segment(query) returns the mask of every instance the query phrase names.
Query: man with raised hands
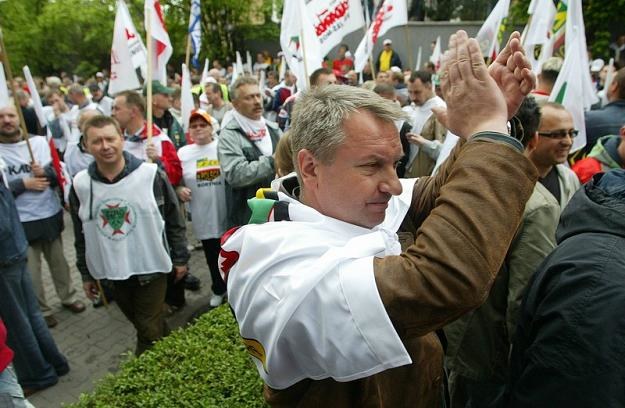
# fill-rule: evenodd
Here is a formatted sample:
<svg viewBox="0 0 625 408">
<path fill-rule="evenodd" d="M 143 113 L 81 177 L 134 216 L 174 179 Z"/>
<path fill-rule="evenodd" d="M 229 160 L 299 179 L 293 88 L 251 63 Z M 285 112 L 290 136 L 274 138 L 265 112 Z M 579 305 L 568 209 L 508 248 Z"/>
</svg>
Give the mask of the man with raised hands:
<svg viewBox="0 0 625 408">
<path fill-rule="evenodd" d="M 395 121 L 403 115 L 398 107 L 367 90 L 330 85 L 309 91 L 296 106 L 290 134 L 298 179 L 288 176 L 273 183 L 278 193 L 266 193 L 263 199 L 250 200 L 253 224 L 225 233 L 220 265 L 227 284 L 229 301 L 239 324 L 241 335 L 266 385 L 264 397 L 271 406 L 394 407 L 440 407 L 442 402 L 443 350 L 435 331 L 484 302 L 516 231 L 538 175 L 532 164 L 522 153 L 522 143 L 508 135 L 507 122 L 536 83 L 516 32 L 489 70 L 484 63 L 478 43 L 461 30 L 452 36 L 444 59 L 441 86 L 448 105 L 447 128 L 466 140 L 458 145 L 436 176 L 409 180 L 398 180 L 394 167 L 403 154 Z M 409 247 L 402 252 L 396 233 L 399 228 L 417 232 Z"/>
</svg>

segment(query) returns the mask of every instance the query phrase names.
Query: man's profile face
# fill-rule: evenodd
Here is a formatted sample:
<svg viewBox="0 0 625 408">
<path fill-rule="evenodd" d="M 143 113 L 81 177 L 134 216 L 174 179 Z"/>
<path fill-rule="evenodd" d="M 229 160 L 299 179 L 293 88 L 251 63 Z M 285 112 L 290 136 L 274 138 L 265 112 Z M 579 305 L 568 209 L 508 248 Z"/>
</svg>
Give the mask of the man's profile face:
<svg viewBox="0 0 625 408">
<path fill-rule="evenodd" d="M 107 125 L 101 128 L 92 127 L 88 129 L 84 137 L 84 143 L 88 152 L 92 155 L 98 165 L 110 165 L 116 163 L 120 160 L 123 160 L 123 145 L 124 145 L 122 136 L 118 132 L 114 125 Z"/>
<path fill-rule="evenodd" d="M 171 103 L 172 99 L 170 95 L 167 94 L 157 93 L 153 95 L 153 103 L 156 108 L 164 110 L 171 108 Z"/>
<path fill-rule="evenodd" d="M 207 99 L 208 100 L 210 104 L 215 104 L 220 98 L 220 97 L 219 93 L 214 91 L 211 85 L 209 85 L 205 87 L 205 92 Z"/>
<path fill-rule="evenodd" d="M 432 97 L 431 83 L 424 83 L 417 77 L 413 83 L 409 81 L 407 87 L 410 98 L 417 106 L 421 106 L 428 100 Z"/>
<path fill-rule="evenodd" d="M 236 98 L 232 103 L 237 111 L 244 116 L 254 120 L 259 120 L 263 112 L 262 99 L 258 85 L 250 84 L 246 84 L 239 87 L 236 91 Z"/>
<path fill-rule="evenodd" d="M 539 135 L 537 144 L 535 149 L 530 156 L 532 160 L 544 165 L 552 165 L 564 163 L 567 160 L 573 141 L 570 135 L 563 138 L 552 138 Z M 574 129 L 574 124 L 572 116 L 568 111 L 546 106 L 541 109 L 541 120 L 538 132 L 540 133 Z"/>
<path fill-rule="evenodd" d="M 125 96 L 117 96 L 114 101 L 112 109 L 112 115 L 119 123 L 122 128 L 126 128 L 130 123 L 134 116 L 133 112 L 132 107 L 127 104 Z"/>
<path fill-rule="evenodd" d="M 17 112 L 13 106 L 8 106 L 0 109 L 0 136 L 5 137 L 12 138 L 20 134 L 19 123 L 19 118 Z"/>
<path fill-rule="evenodd" d="M 315 181 L 310 185 L 303 186 L 307 191 L 313 188 L 316 201 L 313 206 L 324 215 L 366 228 L 371 228 L 383 222 L 390 198 L 401 193 L 402 188 L 396 173 L 396 165 L 402 157 L 403 153 L 398 131 L 393 123 L 383 121 L 366 111 L 361 111 L 351 115 L 344 123 L 345 141 L 335 150 L 335 157 L 329 165 L 317 161 Z"/>
<path fill-rule="evenodd" d="M 317 78 L 317 82 L 316 86 L 321 87 L 323 86 L 337 84 L 337 80 L 336 76 L 332 73 L 333 74 L 322 74 Z"/>
</svg>

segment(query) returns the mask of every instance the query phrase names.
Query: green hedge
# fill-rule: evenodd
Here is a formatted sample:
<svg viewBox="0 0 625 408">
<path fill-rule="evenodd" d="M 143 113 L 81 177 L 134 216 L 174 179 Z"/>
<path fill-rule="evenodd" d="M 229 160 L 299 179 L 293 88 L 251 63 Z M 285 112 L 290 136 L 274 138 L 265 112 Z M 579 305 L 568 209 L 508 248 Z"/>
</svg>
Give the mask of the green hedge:
<svg viewBox="0 0 625 408">
<path fill-rule="evenodd" d="M 82 394 L 78 402 L 69 407 L 147 407 L 266 407 L 262 397 L 262 381 L 249 357 L 239 336 L 237 325 L 227 304 L 203 315 L 191 326 L 183 330 L 178 330 L 156 344 L 153 349 L 145 353 L 139 358 L 132 358 L 123 363 L 118 373 L 105 377 L 91 394 Z"/>
</svg>

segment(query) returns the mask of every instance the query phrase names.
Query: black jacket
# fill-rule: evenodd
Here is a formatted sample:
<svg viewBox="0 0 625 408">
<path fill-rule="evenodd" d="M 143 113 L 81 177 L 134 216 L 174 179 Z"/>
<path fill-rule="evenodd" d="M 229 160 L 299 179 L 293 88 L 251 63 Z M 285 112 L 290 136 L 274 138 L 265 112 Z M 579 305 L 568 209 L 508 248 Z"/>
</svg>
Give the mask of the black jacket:
<svg viewBox="0 0 625 408">
<path fill-rule="evenodd" d="M 557 233 L 558 245 L 539 267 L 529 286 L 522 306 L 511 358 L 511 376 L 509 390 L 509 407 L 568 407 L 625 407 L 625 170 L 614 170 L 605 174 L 598 174 L 575 194 L 562 214 Z"/>
<path fill-rule="evenodd" d="M 189 258 L 187 246 L 185 222 L 181 214 L 176 194 L 165 173 L 159 169 L 154 180 L 153 191 L 160 212 L 165 222 L 165 233 L 167 240 L 166 244 L 169 250 L 172 262 L 176 266 L 186 265 Z M 85 255 L 85 240 L 82 228 L 82 222 L 78 215 L 81 204 L 75 191 L 72 186 L 69 197 L 71 214 L 74 228 L 76 256 L 76 264 L 84 282 L 93 280 L 88 270 Z M 121 173 L 112 182 L 102 177 L 98 171 L 95 162 L 91 163 L 87 170 L 91 179 L 108 184 L 116 183 L 137 169 L 144 162 L 127 152 L 123 152 L 126 164 Z M 145 238 L 154 240 L 153 236 Z"/>
</svg>

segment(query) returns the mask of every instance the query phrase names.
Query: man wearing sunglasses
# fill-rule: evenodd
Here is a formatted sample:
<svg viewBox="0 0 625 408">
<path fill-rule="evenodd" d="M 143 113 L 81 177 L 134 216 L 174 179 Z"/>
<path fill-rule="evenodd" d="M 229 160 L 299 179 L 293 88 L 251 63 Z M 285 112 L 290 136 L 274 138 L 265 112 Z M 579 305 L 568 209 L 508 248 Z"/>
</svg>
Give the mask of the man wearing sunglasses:
<svg viewBox="0 0 625 408">
<path fill-rule="evenodd" d="M 562 105 L 551 102 L 545 102 L 541 108 L 541 118 L 538 133 L 539 137 L 535 140 L 530 141 L 530 146 L 533 150 L 529 157 L 536 167 L 539 174 L 539 181 L 554 197 L 563 210 L 569 200 L 579 187 L 580 184 L 575 174 L 565 164 L 575 137 L 579 133 L 574 127 L 573 117 Z"/>
</svg>

